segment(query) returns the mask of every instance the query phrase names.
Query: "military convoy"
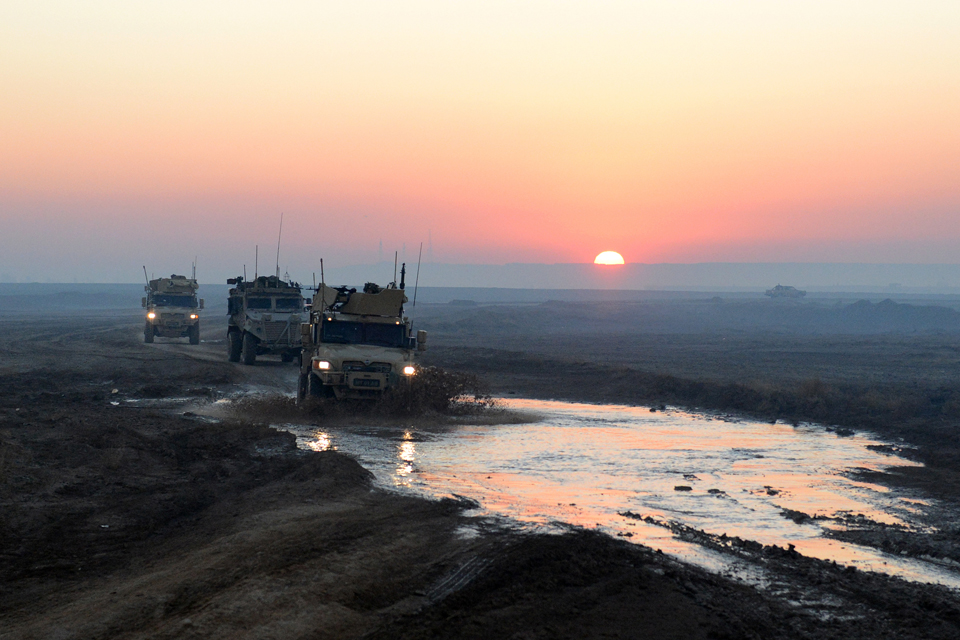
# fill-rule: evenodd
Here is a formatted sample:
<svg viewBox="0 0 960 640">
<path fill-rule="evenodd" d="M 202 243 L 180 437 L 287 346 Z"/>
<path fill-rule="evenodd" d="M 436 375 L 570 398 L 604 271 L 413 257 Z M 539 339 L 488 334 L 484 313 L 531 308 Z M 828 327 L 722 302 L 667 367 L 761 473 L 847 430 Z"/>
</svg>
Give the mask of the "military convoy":
<svg viewBox="0 0 960 640">
<path fill-rule="evenodd" d="M 144 343 L 153 343 L 155 337 L 188 337 L 190 344 L 197 345 L 200 341 L 200 331 L 199 310 L 203 309 L 204 301 L 197 298 L 198 285 L 196 279 L 174 274 L 167 278 L 148 279 L 145 289 L 146 296 L 142 298 L 142 305 L 146 312 L 144 335 Z"/>
<path fill-rule="evenodd" d="M 309 321 L 301 325 L 302 347 L 297 399 L 300 403 L 309 397 L 345 399 L 377 399 L 387 391 L 409 383 L 417 371 L 414 361 L 415 353 L 426 350 L 426 331 L 413 332 L 410 319 L 403 316 L 403 306 L 407 299 L 405 294 L 402 269 L 400 287 L 393 283 L 384 288 L 368 282 L 360 293 L 354 288 L 340 287 L 334 288 L 321 284 L 313 298 Z"/>
<path fill-rule="evenodd" d="M 228 331 L 227 335 L 228 357 L 230 361 L 253 365 L 258 355 L 272 354 L 281 356 L 282 362 L 292 362 L 299 356 L 301 347 L 300 326 L 305 314 L 304 300 L 299 283 L 284 280 L 277 276 L 260 276 L 249 282 L 242 277 L 228 279 L 227 283 L 234 286 L 229 290 L 228 305 Z"/>
<path fill-rule="evenodd" d="M 367 282 L 361 291 L 344 286 L 331 288 L 321 281 L 310 306 L 306 306 L 300 284 L 278 276 L 259 276 L 250 281 L 240 276 L 229 279 L 227 344 L 229 361 L 253 365 L 258 355 L 278 354 L 285 363 L 299 359 L 298 402 L 314 397 L 342 399 L 377 399 L 387 392 L 410 384 L 417 372 L 414 360 L 416 353 L 426 350 L 426 331 L 413 331 L 411 320 L 404 315 L 406 266 L 400 270 L 400 283 L 393 282 L 384 287 Z M 195 278 L 173 275 L 168 278 L 149 280 L 142 303 L 147 310 L 144 339 L 151 344 L 155 336 L 188 337 L 191 344 L 199 344 L 199 311 L 205 303 L 196 296 L 198 285 Z"/>
</svg>

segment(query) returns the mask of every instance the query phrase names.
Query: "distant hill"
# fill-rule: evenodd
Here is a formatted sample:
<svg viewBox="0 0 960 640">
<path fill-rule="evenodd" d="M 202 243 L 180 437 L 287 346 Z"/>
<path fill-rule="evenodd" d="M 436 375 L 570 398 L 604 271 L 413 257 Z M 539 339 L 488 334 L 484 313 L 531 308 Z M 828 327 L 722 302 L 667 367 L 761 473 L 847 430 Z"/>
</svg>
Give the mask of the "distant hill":
<svg viewBox="0 0 960 640">
<path fill-rule="evenodd" d="M 492 305 L 470 308 L 448 305 L 425 308 L 417 316 L 418 327 L 432 331 L 493 337 L 519 333 L 545 335 L 660 334 L 685 334 L 719 332 L 762 332 L 804 334 L 870 334 L 931 332 L 960 333 L 960 312 L 944 306 L 903 304 L 888 300 L 875 303 L 863 299 L 852 303 L 804 302 L 774 300 L 694 299 L 655 300 L 646 302 L 599 302 L 591 304 L 573 304 L 562 301 L 550 301 L 535 305 Z"/>
<path fill-rule="evenodd" d="M 960 293 L 960 264 L 782 263 L 722 263 L 654 264 L 630 263 L 620 266 L 601 266 L 590 264 L 534 264 L 515 263 L 502 265 L 422 264 L 419 282 L 422 287 L 546 289 L 643 290 L 764 291 L 779 283 L 803 289 L 821 291 L 867 291 Z M 368 280 L 383 281 L 392 277 L 393 265 L 383 264 L 326 268 L 326 283 L 361 285 Z M 414 275 L 408 269 L 408 284 L 413 285 Z"/>
</svg>

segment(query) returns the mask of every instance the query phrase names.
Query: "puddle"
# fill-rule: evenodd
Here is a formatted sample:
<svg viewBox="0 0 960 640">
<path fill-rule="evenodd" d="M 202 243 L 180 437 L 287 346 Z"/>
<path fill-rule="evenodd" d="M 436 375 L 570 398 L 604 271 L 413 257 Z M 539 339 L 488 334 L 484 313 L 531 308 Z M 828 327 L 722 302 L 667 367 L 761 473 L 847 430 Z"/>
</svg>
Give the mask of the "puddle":
<svg viewBox="0 0 960 640">
<path fill-rule="evenodd" d="M 793 546 L 802 554 L 867 570 L 960 588 L 960 575 L 942 566 L 824 537 L 824 532 L 856 519 L 922 530 L 919 517 L 931 501 L 852 478 L 856 470 L 881 471 L 893 465 L 919 466 L 914 462 L 868 448 L 883 443 L 858 435 L 837 436 L 813 425 L 788 426 L 669 411 L 652 412 L 646 408 L 509 399 L 504 401 L 510 408 L 537 413 L 540 422 L 518 425 L 477 426 L 461 425 L 439 434 L 416 429 L 348 428 L 325 431 L 294 425 L 280 426 L 297 434 L 299 446 L 316 450 L 337 449 L 354 456 L 386 486 L 432 496 L 457 494 L 480 502 L 480 514 L 510 518 L 529 527 L 553 528 L 556 522 L 604 530 L 718 572 L 741 574 L 754 581 L 763 580 L 725 555 L 677 538 L 669 529 L 619 515 L 627 511 L 661 521 L 675 522 L 716 535 L 734 536 L 768 545 Z M 799 523 L 783 515 L 785 509 L 823 518 Z"/>
</svg>

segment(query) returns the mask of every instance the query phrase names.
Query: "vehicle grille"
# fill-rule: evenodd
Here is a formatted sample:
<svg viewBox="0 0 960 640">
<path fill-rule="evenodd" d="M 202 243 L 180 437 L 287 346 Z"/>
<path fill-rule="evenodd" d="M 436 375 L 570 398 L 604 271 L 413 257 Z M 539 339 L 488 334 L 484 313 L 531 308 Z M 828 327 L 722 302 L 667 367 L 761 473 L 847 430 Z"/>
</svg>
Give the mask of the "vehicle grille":
<svg viewBox="0 0 960 640">
<path fill-rule="evenodd" d="M 351 372 L 364 372 L 387 373 L 391 371 L 391 363 L 375 362 L 367 365 L 362 362 L 356 361 L 345 361 L 343 364 L 343 370 Z"/>
<path fill-rule="evenodd" d="M 287 331 L 289 323 L 282 321 L 264 321 L 264 330 L 263 339 L 268 342 L 275 342 L 281 339 Z"/>
<path fill-rule="evenodd" d="M 165 322 L 181 322 L 185 320 L 185 314 L 179 313 L 160 313 L 160 319 Z"/>
</svg>

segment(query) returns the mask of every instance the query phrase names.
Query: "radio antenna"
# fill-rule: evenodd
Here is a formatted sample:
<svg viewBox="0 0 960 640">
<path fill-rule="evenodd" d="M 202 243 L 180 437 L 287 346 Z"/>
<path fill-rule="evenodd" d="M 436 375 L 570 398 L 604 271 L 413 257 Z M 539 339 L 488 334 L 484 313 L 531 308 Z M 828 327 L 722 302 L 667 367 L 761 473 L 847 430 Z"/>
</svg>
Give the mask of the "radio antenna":
<svg viewBox="0 0 960 640">
<path fill-rule="evenodd" d="M 146 282 L 148 287 L 149 287 L 149 280 L 144 264 L 143 269 L 144 273 Z"/>
<path fill-rule="evenodd" d="M 196 269 L 197 261 L 198 257 L 196 255 L 193 263 L 192 272 L 192 279 L 196 281 Z"/>
<path fill-rule="evenodd" d="M 279 279 L 280 274 L 279 269 L 279 264 L 280 246 L 282 234 L 283 211 L 281 212 L 280 225 L 278 236 L 277 258 L 276 263 L 276 277 Z"/>
<path fill-rule="evenodd" d="M 255 281 L 258 277 L 258 245 L 255 245 Z"/>
<path fill-rule="evenodd" d="M 324 273 L 323 260 L 321 257 L 320 261 L 321 277 L 321 312 L 325 310 L 326 306 L 325 299 L 325 284 Z"/>
<path fill-rule="evenodd" d="M 413 303 L 412 307 L 416 307 L 416 301 L 418 286 L 419 275 L 422 253 L 422 247 L 423 243 L 421 241 L 418 257 L 417 274 L 416 272 L 415 289 Z"/>
<path fill-rule="evenodd" d="M 396 282 L 397 268 L 397 263 L 398 253 L 399 252 L 395 251 L 395 262 L 393 278 L 393 283 L 395 286 Z"/>
</svg>

